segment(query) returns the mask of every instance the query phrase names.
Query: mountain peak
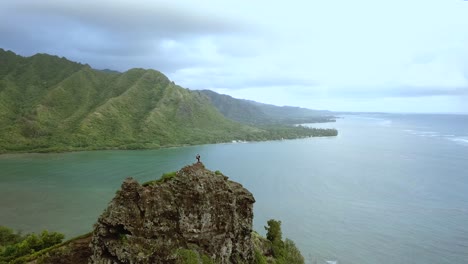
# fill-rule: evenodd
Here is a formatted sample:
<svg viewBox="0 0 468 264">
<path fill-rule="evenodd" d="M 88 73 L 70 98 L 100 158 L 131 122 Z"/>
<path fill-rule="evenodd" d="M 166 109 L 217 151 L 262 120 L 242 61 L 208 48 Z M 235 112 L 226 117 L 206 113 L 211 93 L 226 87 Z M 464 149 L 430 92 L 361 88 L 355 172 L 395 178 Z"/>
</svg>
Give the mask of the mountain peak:
<svg viewBox="0 0 468 264">
<path fill-rule="evenodd" d="M 161 179 L 142 185 L 131 178 L 125 180 L 117 194 L 99 219 L 95 227 L 91 245 L 93 253 L 92 263 L 113 263 L 117 260 L 121 263 L 175 263 L 181 251 L 188 250 L 216 261 L 216 263 L 236 263 L 241 262 L 252 263 L 254 256 L 251 236 L 253 215 L 253 204 L 255 200 L 250 192 L 240 184 L 232 181 L 220 173 L 207 170 L 202 163 L 196 163 L 185 167 L 176 172 L 163 175 Z"/>
</svg>

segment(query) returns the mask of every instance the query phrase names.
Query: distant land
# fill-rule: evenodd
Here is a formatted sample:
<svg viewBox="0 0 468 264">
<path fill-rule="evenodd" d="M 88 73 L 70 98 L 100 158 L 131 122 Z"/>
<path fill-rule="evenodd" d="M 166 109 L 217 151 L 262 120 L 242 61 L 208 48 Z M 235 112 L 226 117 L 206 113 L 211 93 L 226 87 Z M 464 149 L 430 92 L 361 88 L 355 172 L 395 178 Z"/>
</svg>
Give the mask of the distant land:
<svg viewBox="0 0 468 264">
<path fill-rule="evenodd" d="M 70 61 L 65 58 L 46 54 L 39 54 L 29 57 L 22 57 L 13 52 L 0 49 L 0 153 L 23 152 L 50 152 L 107 149 L 140 149 L 239 141 L 255 141 L 285 139 L 319 136 L 337 136 L 337 131 L 333 129 L 312 129 L 292 124 L 335 121 L 331 112 L 288 106 L 282 107 L 234 98 L 207 90 L 198 91 L 183 88 L 175 84 L 159 71 L 142 69 L 131 69 L 122 73 L 108 69 L 96 70 L 87 65 Z"/>
<path fill-rule="evenodd" d="M 241 123 L 252 124 L 295 124 L 306 123 L 329 122 L 334 122 L 335 118 L 331 111 L 317 110 L 313 110 L 305 108 L 288 106 L 282 106 L 282 107 L 269 104 L 265 104 L 249 100 L 239 99 L 234 98 L 228 95 L 219 94 L 210 90 L 201 90 L 199 92 L 209 97 L 212 103 L 225 117 Z"/>
</svg>

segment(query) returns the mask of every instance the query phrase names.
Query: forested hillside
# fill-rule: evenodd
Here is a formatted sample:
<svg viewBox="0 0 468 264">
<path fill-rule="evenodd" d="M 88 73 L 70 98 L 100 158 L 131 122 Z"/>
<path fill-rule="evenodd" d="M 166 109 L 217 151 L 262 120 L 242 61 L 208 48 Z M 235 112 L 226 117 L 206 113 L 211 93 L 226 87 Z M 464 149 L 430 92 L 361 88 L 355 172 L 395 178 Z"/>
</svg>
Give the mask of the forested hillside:
<svg viewBox="0 0 468 264">
<path fill-rule="evenodd" d="M 269 124 L 293 124 L 306 123 L 327 122 L 331 122 L 335 121 L 335 118 L 330 111 L 314 110 L 305 108 L 288 106 L 278 106 L 256 102 L 254 101 L 234 98 L 228 95 L 219 94 L 210 90 L 201 90 L 199 92 L 209 97 L 214 106 L 225 116 L 231 119 L 242 123 L 262 125 Z"/>
<path fill-rule="evenodd" d="M 72 62 L 64 58 L 40 53 L 30 57 L 22 57 L 11 52 L 0 49 L 0 152 L 25 151 L 53 151 L 116 148 L 126 149 L 143 148 L 154 148 L 181 145 L 224 142 L 234 140 L 258 140 L 310 136 L 324 134 L 309 129 L 295 128 L 266 129 L 240 124 L 227 118 L 216 109 L 205 95 L 177 86 L 161 73 L 154 70 L 132 69 L 123 73 L 94 70 L 90 66 Z"/>
</svg>

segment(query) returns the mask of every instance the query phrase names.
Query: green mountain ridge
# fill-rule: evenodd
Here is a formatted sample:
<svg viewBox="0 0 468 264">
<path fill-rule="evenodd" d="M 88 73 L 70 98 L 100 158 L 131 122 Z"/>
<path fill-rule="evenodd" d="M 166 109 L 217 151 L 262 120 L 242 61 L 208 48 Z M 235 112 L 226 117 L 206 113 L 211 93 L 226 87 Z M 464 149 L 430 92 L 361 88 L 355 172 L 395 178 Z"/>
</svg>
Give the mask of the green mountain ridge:
<svg viewBox="0 0 468 264">
<path fill-rule="evenodd" d="M 12 52 L 0 49 L 0 152 L 38 152 L 101 149 L 136 149 L 223 142 L 234 140 L 260 140 L 322 135 L 332 135 L 334 131 L 321 131 L 302 128 L 284 127 L 267 128 L 238 123 L 234 119 L 224 115 L 215 107 L 206 95 L 183 88 L 175 84 L 160 72 L 154 70 L 132 69 L 122 73 L 96 70 L 87 65 L 76 63 L 60 57 L 40 53 L 30 57 L 22 57 Z"/>
<path fill-rule="evenodd" d="M 330 111 L 320 110 L 314 110 L 305 108 L 288 106 L 278 106 L 256 102 L 251 100 L 239 99 L 234 98 L 228 95 L 219 94 L 210 90 L 200 90 L 199 92 L 209 97 L 214 106 L 225 116 L 231 119 L 242 123 L 251 124 L 258 124 L 262 125 L 269 124 L 291 124 L 306 123 L 329 122 L 334 122 L 335 118 Z"/>
</svg>

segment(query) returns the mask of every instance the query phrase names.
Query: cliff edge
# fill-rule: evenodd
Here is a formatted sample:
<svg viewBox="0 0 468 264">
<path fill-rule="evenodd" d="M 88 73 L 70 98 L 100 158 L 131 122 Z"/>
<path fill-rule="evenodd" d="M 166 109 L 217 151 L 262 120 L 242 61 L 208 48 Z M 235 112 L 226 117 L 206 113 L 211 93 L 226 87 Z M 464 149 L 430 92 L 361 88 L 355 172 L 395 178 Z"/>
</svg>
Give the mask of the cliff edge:
<svg viewBox="0 0 468 264">
<path fill-rule="evenodd" d="M 116 264 L 131 263 L 136 264 L 170 263 L 178 264 L 187 263 L 208 264 L 249 263 L 304 264 L 304 258 L 291 240 L 282 240 L 280 225 L 280 221 L 270 220 L 266 228 L 268 240 L 252 230 L 254 196 L 240 184 L 232 181 L 218 171 L 213 172 L 206 169 L 202 163 L 195 163 L 175 172 L 164 174 L 160 179 L 140 185 L 136 180 L 129 178 L 124 181 L 121 188 L 97 221 L 92 232 L 38 252 L 15 259 L 11 264 Z"/>
<path fill-rule="evenodd" d="M 225 175 L 207 170 L 201 162 L 185 167 L 175 173 L 165 175 L 162 179 L 141 185 L 132 178 L 126 179 L 121 188 L 97 222 L 94 229 L 91 245 L 92 255 L 89 263 L 176 263 L 182 253 L 186 250 L 191 250 L 218 263 L 252 263 L 254 256 L 251 237 L 253 216 L 253 204 L 255 200 L 252 194 L 240 184 L 229 180 Z"/>
</svg>

